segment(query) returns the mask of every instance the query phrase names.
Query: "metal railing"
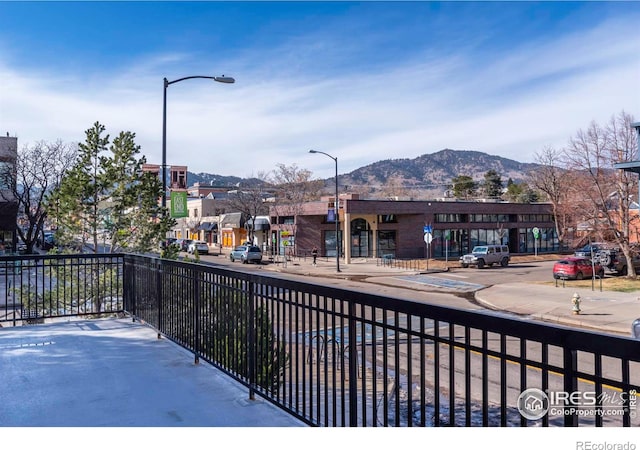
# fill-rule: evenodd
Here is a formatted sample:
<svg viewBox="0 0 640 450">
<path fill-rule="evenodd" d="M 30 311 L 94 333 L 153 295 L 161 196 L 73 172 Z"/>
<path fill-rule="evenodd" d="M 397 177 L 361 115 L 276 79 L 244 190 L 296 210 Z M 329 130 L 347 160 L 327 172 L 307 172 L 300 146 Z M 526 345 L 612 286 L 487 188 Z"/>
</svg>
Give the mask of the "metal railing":
<svg viewBox="0 0 640 450">
<path fill-rule="evenodd" d="M 246 386 L 250 396 L 259 395 L 313 426 L 639 426 L 637 394 L 640 384 L 640 340 L 566 328 L 494 314 L 431 305 L 326 286 L 200 264 L 133 255 L 115 256 L 112 263 L 106 256 L 94 258 L 104 274 L 113 263 L 122 277 L 112 283 L 115 292 L 84 290 L 74 284 L 73 295 L 61 297 L 58 304 L 76 304 L 94 305 L 88 298 L 121 298 L 124 310 L 193 353 L 195 361 L 206 360 Z M 89 261 L 73 256 L 68 263 L 53 259 L 57 265 L 88 274 L 102 272 Z M 54 278 L 45 257 L 37 267 L 49 275 L 35 275 L 39 279 Z M 42 316 L 55 311 L 46 300 L 36 305 Z M 41 298 L 59 298 L 39 291 Z M 108 286 L 88 277 L 87 282 Z"/>
<path fill-rule="evenodd" d="M 511 318 L 496 314 L 442 307 L 336 288 L 208 266 L 130 256 L 125 257 L 125 308 L 195 354 L 195 359 L 208 361 L 249 387 L 251 397 L 256 393 L 313 426 L 509 426 L 640 425 L 634 404 L 640 381 L 640 341 Z M 520 414 L 523 392 L 535 392 L 547 396 L 547 414 L 535 421 Z M 557 404 L 565 392 L 573 396 L 572 404 Z"/>
<path fill-rule="evenodd" d="M 122 300 L 123 296 L 122 273 L 124 259 L 122 254 L 106 254 L 48 255 L 17 255 L 0 257 L 0 324 L 8 323 L 14 326 L 23 324 L 42 323 L 43 319 L 82 316 L 94 316 L 124 312 Z"/>
<path fill-rule="evenodd" d="M 384 267 L 395 268 L 409 270 L 420 270 L 424 269 L 426 264 L 424 259 L 397 259 L 390 256 L 385 256 L 376 259 L 376 265 Z"/>
</svg>

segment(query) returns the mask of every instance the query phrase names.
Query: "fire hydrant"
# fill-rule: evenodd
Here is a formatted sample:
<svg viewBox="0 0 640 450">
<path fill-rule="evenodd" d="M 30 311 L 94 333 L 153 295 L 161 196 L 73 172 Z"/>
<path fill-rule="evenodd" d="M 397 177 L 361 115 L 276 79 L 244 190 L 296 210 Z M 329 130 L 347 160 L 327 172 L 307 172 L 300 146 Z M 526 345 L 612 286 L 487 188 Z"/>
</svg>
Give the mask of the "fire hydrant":
<svg viewBox="0 0 640 450">
<path fill-rule="evenodd" d="M 573 309 L 573 314 L 580 314 L 580 296 L 576 291 L 573 295 L 572 299 Z"/>
</svg>

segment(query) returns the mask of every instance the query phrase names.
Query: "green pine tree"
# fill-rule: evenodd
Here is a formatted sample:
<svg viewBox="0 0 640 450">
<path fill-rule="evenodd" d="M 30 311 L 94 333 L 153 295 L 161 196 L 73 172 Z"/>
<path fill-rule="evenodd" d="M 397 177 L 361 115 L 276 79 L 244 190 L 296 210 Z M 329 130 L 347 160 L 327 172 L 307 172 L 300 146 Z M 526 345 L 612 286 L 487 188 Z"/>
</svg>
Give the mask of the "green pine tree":
<svg viewBox="0 0 640 450">
<path fill-rule="evenodd" d="M 149 252 L 158 248 L 174 221 L 163 210 L 158 201 L 162 194 L 162 184 L 158 177 L 141 171 L 146 158 L 139 158 L 140 148 L 135 142 L 135 134 L 131 132 L 121 132 L 109 147 L 109 136 L 104 134 L 106 128 L 97 121 L 86 133 L 86 141 L 79 145 L 79 154 L 76 164 L 66 174 L 58 189 L 52 194 L 50 204 L 58 207 L 49 209 L 49 214 L 55 215 L 58 220 L 57 240 L 63 245 L 80 242 L 83 249 L 89 246 L 95 253 L 99 251 L 99 244 L 109 238 L 111 251 Z"/>
</svg>

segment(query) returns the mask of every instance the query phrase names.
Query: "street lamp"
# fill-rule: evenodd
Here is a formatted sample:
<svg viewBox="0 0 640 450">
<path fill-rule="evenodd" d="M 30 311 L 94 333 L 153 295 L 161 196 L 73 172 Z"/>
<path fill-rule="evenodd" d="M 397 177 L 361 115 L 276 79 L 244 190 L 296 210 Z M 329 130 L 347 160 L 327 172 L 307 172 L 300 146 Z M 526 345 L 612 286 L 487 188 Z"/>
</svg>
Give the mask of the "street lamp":
<svg viewBox="0 0 640 450">
<path fill-rule="evenodd" d="M 334 160 L 335 164 L 335 200 L 334 205 L 335 213 L 334 215 L 336 227 L 336 271 L 341 273 L 340 266 L 340 247 L 339 228 L 340 230 L 339 221 L 339 209 L 338 186 L 338 162 L 337 157 L 334 157 L 324 152 L 320 151 L 313 150 L 309 150 L 309 153 L 317 153 L 325 155 Z"/>
<path fill-rule="evenodd" d="M 235 83 L 235 79 L 231 77 L 228 77 L 224 76 L 190 76 L 170 81 L 164 78 L 163 83 L 163 125 L 162 148 L 162 180 L 163 184 L 162 201 L 163 214 L 166 214 L 166 193 L 167 189 L 166 172 L 166 121 L 167 99 L 167 89 L 169 85 L 189 79 L 200 78 L 213 80 L 217 82 L 230 84 Z"/>
</svg>

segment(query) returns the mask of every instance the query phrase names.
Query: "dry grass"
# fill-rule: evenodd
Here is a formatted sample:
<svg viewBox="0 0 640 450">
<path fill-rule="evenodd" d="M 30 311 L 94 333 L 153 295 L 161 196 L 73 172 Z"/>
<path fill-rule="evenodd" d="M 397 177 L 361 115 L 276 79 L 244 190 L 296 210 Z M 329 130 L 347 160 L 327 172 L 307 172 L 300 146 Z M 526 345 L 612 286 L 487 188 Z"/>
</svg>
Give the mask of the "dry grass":
<svg viewBox="0 0 640 450">
<path fill-rule="evenodd" d="M 606 276 L 602 281 L 602 290 L 622 292 L 633 292 L 640 291 L 640 280 L 621 276 Z M 580 288 L 592 288 L 592 279 L 587 279 L 585 280 L 567 280 L 565 285 Z M 537 284 L 551 285 L 555 285 L 556 281 L 540 282 Z M 597 279 L 593 281 L 594 285 L 598 290 L 600 287 L 600 280 Z M 557 280 L 558 283 L 562 283 L 562 280 Z"/>
</svg>

